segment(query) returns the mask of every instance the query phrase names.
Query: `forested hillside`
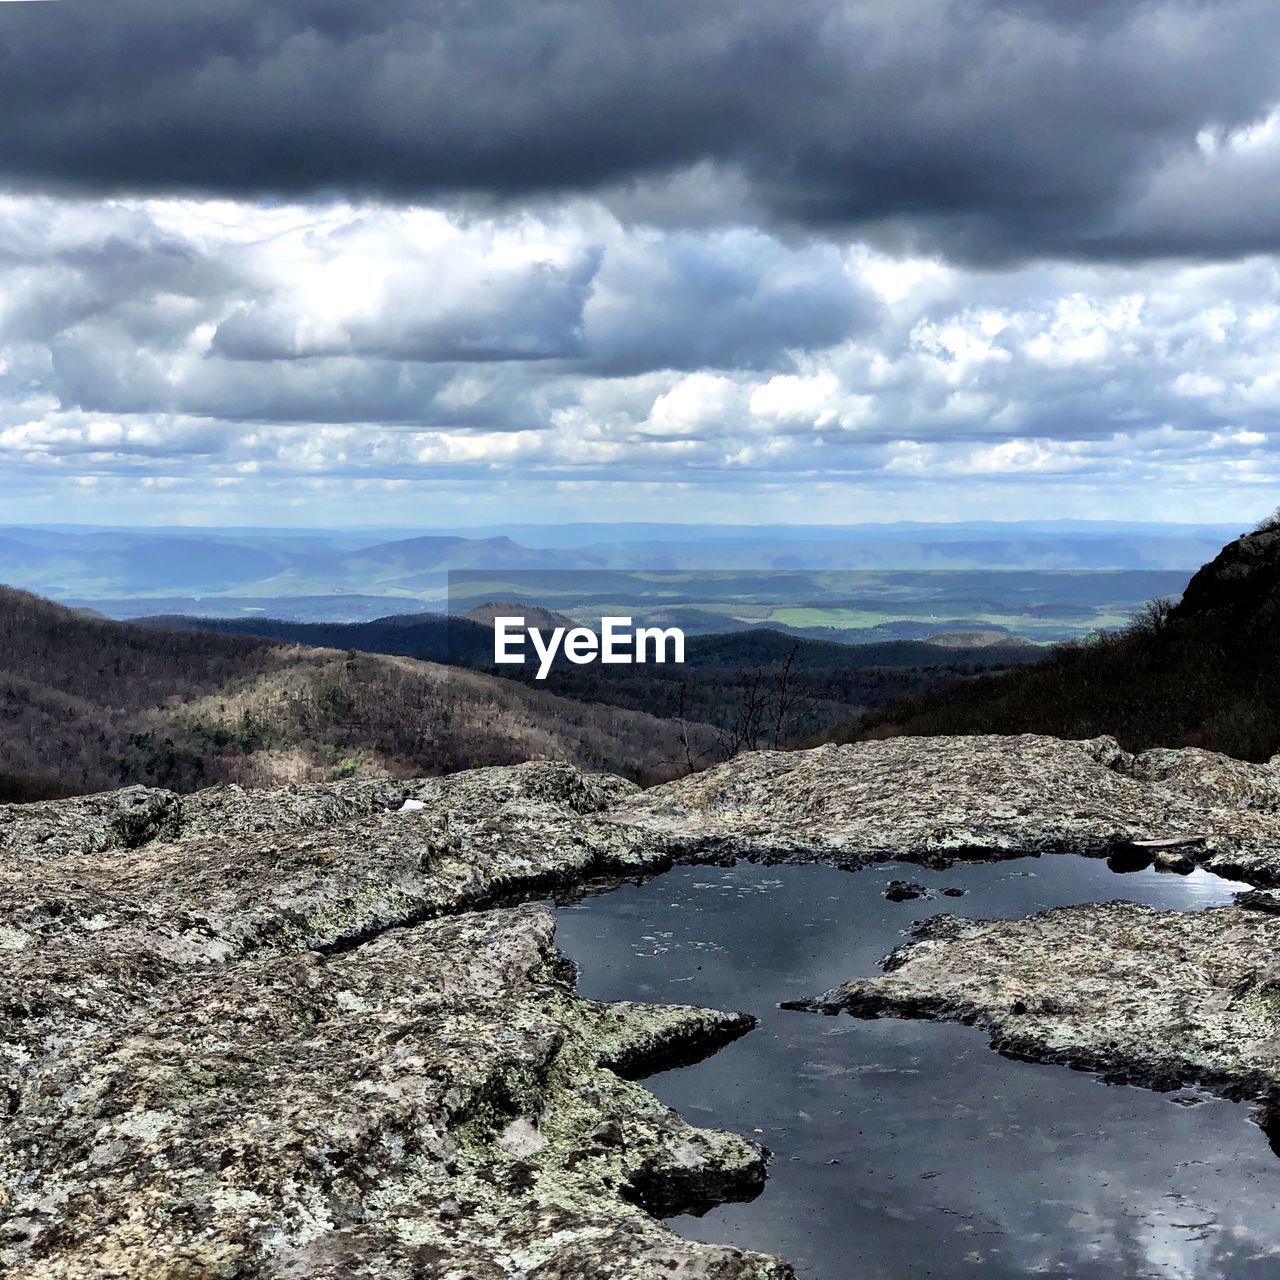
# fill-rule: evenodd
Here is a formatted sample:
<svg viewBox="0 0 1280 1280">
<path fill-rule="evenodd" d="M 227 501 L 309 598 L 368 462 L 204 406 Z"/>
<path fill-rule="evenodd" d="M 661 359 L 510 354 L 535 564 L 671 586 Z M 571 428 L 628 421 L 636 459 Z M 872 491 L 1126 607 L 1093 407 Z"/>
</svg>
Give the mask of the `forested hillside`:
<svg viewBox="0 0 1280 1280">
<path fill-rule="evenodd" d="M 23 592 L 0 587 L 0 800 L 36 799 L 142 782 L 185 790 L 229 779 L 259 785 L 366 773 L 427 774 L 546 756 L 639 777 L 663 776 L 686 751 L 679 726 L 642 712 L 586 704 L 485 675 L 405 658 L 282 644 L 266 639 L 139 627 L 77 613 Z"/>
<path fill-rule="evenodd" d="M 465 618 L 433 614 L 391 616 L 362 623 L 303 623 L 268 619 L 158 618 L 141 620 L 140 625 L 172 627 L 419 658 L 471 667 L 576 701 L 602 704 L 715 726 L 714 750 L 686 754 L 686 763 L 708 764 L 745 745 L 792 746 L 887 702 L 1014 665 L 1040 661 L 1045 649 L 998 635 L 971 646 L 962 633 L 944 638 L 944 643 L 904 640 L 851 644 L 795 636 L 767 626 L 687 637 L 684 665 L 576 666 L 560 658 L 545 680 L 535 680 L 536 666 L 493 666 L 492 627 L 473 619 L 493 616 L 495 606 L 483 606 Z M 776 686 L 786 667 L 790 708 L 776 732 L 765 727 L 776 719 Z M 558 621 L 543 609 L 545 627 Z M 502 608 L 518 612 L 526 606 L 513 604 Z M 744 714 L 758 723 L 743 726 Z"/>
</svg>

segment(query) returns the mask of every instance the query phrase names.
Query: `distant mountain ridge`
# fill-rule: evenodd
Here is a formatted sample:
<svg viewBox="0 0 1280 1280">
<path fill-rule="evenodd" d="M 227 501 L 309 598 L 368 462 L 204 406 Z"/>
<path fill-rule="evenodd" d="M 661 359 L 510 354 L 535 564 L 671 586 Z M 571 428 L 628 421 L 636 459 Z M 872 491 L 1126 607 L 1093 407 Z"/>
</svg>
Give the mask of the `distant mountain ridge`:
<svg viewBox="0 0 1280 1280">
<path fill-rule="evenodd" d="M 177 536 L 143 531 L 64 534 L 12 528 L 0 530 L 0 579 L 18 587 L 64 598 L 107 598 L 132 594 L 144 597 L 201 593 L 275 597 L 335 594 L 423 593 L 442 599 L 448 571 L 481 568 L 518 570 L 597 567 L 603 560 L 574 552 L 551 552 L 519 546 L 506 537 L 424 536 L 352 547 L 342 538 L 234 538 L 211 532 Z"/>
<path fill-rule="evenodd" d="M 557 627 L 571 628 L 577 625 L 573 619 L 561 613 L 528 603 L 491 601 L 474 606 L 464 616 L 466 620 L 483 625 L 487 629 L 493 630 L 497 617 L 521 617 L 527 627 L 533 627 L 545 630 Z"/>
<path fill-rule="evenodd" d="M 68 603 L 112 602 L 108 608 L 126 617 L 156 611 L 130 603 L 147 599 L 233 598 L 244 601 L 344 597 L 382 597 L 390 613 L 398 599 L 417 602 L 416 607 L 444 608 L 448 572 L 462 570 L 917 570 L 1192 570 L 1220 546 L 1225 536 L 1213 527 L 978 523 L 950 525 L 910 524 L 838 527 L 805 526 L 518 525 L 380 537 L 377 532 L 234 530 L 0 528 L 0 580 Z"/>
<path fill-rule="evenodd" d="M 1066 738 L 1089 738 L 1109 733 L 1131 752 L 1158 747 L 1200 747 L 1251 761 L 1266 761 L 1280 751 L 1280 649 L 1275 642 L 1280 619 L 1280 524 L 1273 520 L 1227 544 L 1190 579 L 1178 603 L 1154 602 L 1123 632 L 1063 645 L 1044 663 L 933 692 L 874 711 L 833 735 L 835 741 L 906 734 L 1041 733 Z"/>
<path fill-rule="evenodd" d="M 301 623 L 268 618 L 219 619 L 170 615 L 139 619 L 137 625 L 148 628 L 183 629 L 233 636 L 266 638 L 287 643 L 394 655 L 484 669 L 493 667 L 492 617 L 500 607 L 527 614 L 533 626 L 572 625 L 571 619 L 539 607 L 512 603 L 487 605 L 460 617 L 433 614 L 395 615 L 362 623 Z M 939 637 L 854 644 L 805 637 L 799 645 L 798 659 L 802 667 L 825 668 L 916 667 L 938 662 L 940 649 L 954 659 L 980 655 L 991 665 L 1035 660 L 1040 651 L 1024 639 L 993 632 L 973 632 L 973 643 L 964 643 L 965 633 L 952 632 Z M 797 642 L 797 637 L 771 627 L 756 627 L 686 637 L 686 665 L 691 668 L 717 667 L 742 670 L 757 666 L 772 666 L 784 660 Z"/>
</svg>

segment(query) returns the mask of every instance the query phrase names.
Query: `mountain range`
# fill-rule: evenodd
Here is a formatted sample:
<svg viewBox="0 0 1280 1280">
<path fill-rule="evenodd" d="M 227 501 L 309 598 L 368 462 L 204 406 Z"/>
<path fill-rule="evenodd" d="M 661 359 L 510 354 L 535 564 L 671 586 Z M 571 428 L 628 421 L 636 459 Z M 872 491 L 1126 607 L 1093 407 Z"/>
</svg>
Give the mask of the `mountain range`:
<svg viewBox="0 0 1280 1280">
<path fill-rule="evenodd" d="M 0 582 L 120 618 L 170 612 L 242 616 L 255 611 L 302 620 L 363 620 L 400 611 L 445 610 L 449 573 L 461 570 L 544 571 L 833 571 L 1110 570 L 1191 572 L 1237 531 L 1220 527 L 1110 523 L 975 523 L 949 525 L 919 524 L 830 526 L 586 525 L 512 525 L 460 531 L 204 529 L 106 529 L 65 526 L 0 528 Z"/>
<path fill-rule="evenodd" d="M 687 666 L 584 669 L 561 664 L 543 684 L 528 670 L 492 668 L 492 629 L 482 608 L 479 620 L 427 614 L 356 624 L 304 624 L 259 619 L 154 618 L 142 624 L 112 620 L 6 587 L 0 590 L 0 800 L 35 799 L 140 783 L 182 790 L 224 781 L 264 785 L 359 776 L 419 776 L 540 756 L 650 780 L 670 776 L 694 763 L 766 738 L 783 746 L 889 699 L 1042 655 L 1034 646 L 984 645 L 975 651 L 911 642 L 850 646 L 821 641 L 803 642 L 769 628 L 690 638 Z M 788 664 L 793 717 L 767 719 L 768 695 Z M 765 692 L 752 703 L 754 720 L 739 725 L 744 697 L 751 688 Z"/>
<path fill-rule="evenodd" d="M 0 588 L 0 743 L 4 761 L 0 797 L 26 799 L 143 782 L 185 790 L 213 782 L 274 783 L 360 776 L 426 774 L 542 756 L 654 780 L 745 747 L 911 734 L 1035 732 L 1077 739 L 1112 733 L 1125 747 L 1200 746 L 1260 761 L 1280 751 L 1280 658 L 1272 642 L 1280 612 L 1280 526 L 1269 524 L 1228 544 L 1192 577 L 1179 601 L 1151 601 L 1127 627 L 1044 649 L 987 629 L 918 640 L 852 646 L 760 626 L 688 637 L 686 666 L 613 669 L 558 665 L 544 686 L 518 668 L 492 673 L 491 604 L 472 617 L 388 616 L 366 624 L 307 624 L 265 619 L 158 618 L 141 625 L 108 619 L 9 588 Z M 806 712 L 785 724 L 768 709 L 788 701 Z"/>
</svg>

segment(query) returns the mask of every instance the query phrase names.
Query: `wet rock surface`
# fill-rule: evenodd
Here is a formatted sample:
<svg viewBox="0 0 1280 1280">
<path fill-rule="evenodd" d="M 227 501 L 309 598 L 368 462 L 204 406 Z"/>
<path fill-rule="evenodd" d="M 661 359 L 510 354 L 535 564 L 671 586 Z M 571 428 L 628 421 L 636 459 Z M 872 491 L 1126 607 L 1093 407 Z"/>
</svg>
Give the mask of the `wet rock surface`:
<svg viewBox="0 0 1280 1280">
<path fill-rule="evenodd" d="M 1157 911 L 1124 901 L 1059 908 L 1023 920 L 967 920 L 943 914 L 916 928 L 913 941 L 887 957 L 884 976 L 855 980 L 788 1007 L 865 1017 L 898 1016 L 974 1023 L 990 1033 L 992 1046 L 1008 1055 L 1095 1071 L 1108 1080 L 1167 1090 L 1195 1083 L 1238 1099 L 1280 1095 L 1280 915 L 1233 906 L 1194 912 Z"/>
<path fill-rule="evenodd" d="M 668 865 L 662 843 L 599 819 L 631 787 L 556 765 L 530 765 L 403 784 L 364 784 L 255 793 L 229 787 L 187 798 L 140 790 L 3 812 L 0 884 L 0 1053 L 7 1117 L 0 1135 L 0 1270 L 14 1278 L 415 1277 L 461 1280 L 676 1276 L 781 1280 L 791 1272 L 777 1259 L 677 1239 L 652 1216 L 755 1193 L 764 1179 L 764 1151 L 744 1138 L 692 1128 L 633 1080 L 666 1063 L 707 1053 L 751 1027 L 749 1017 L 682 1006 L 604 1005 L 577 997 L 545 908 L 491 905 L 600 873 L 632 874 Z M 395 812 L 410 797 L 423 808 Z"/>
</svg>

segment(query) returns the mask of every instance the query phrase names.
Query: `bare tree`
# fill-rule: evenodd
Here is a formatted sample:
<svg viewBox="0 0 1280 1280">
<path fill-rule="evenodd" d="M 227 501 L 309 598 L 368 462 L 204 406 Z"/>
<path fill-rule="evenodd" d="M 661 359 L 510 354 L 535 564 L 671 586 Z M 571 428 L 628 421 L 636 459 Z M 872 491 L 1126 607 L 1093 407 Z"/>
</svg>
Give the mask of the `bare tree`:
<svg viewBox="0 0 1280 1280">
<path fill-rule="evenodd" d="M 695 773 L 710 751 L 709 747 L 695 753 L 688 715 L 688 697 L 689 687 L 687 677 L 680 681 L 676 692 L 672 698 L 672 717 L 678 726 L 682 765 L 687 773 Z"/>
<path fill-rule="evenodd" d="M 815 715 L 818 702 L 816 696 L 799 685 L 794 678 L 795 663 L 802 644 L 797 639 L 791 647 L 780 673 L 775 682 L 772 742 L 773 749 L 779 749 L 790 730 Z"/>
</svg>

